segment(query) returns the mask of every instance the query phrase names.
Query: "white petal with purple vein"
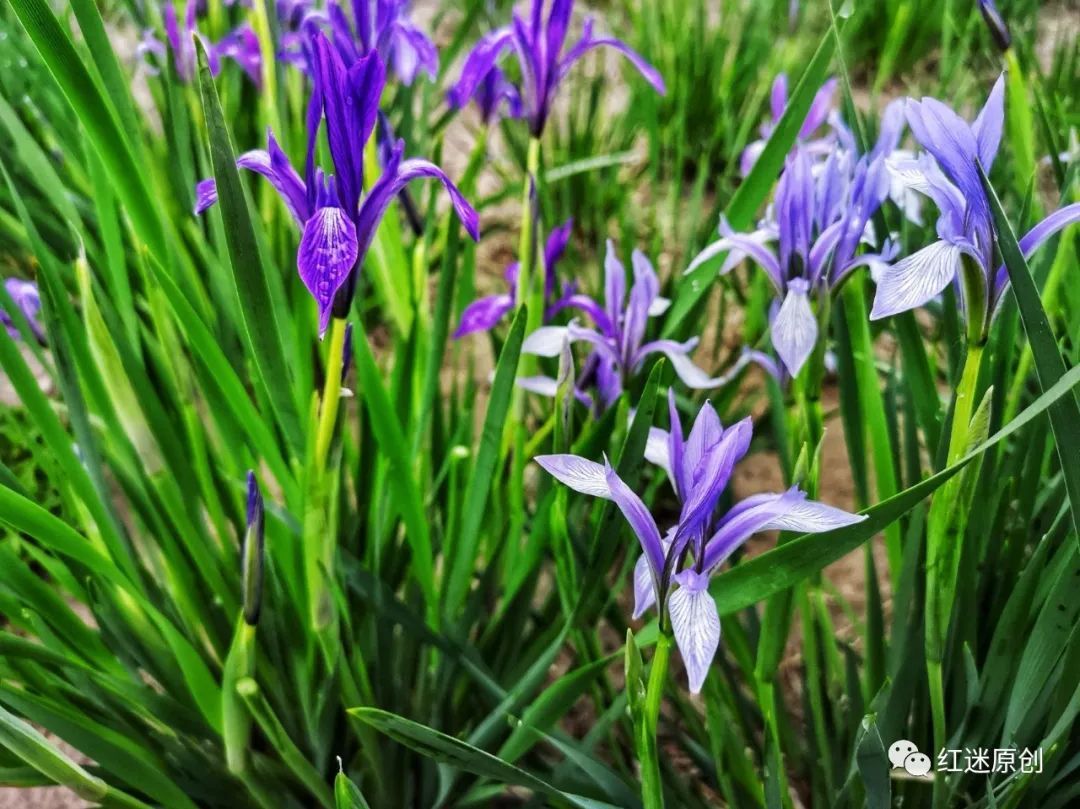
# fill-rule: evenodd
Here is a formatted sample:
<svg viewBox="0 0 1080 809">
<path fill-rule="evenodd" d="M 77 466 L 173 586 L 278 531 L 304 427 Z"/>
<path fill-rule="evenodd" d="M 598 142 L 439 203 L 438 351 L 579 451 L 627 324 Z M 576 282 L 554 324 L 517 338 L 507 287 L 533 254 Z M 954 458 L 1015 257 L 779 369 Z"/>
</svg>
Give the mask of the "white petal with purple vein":
<svg viewBox="0 0 1080 809">
<path fill-rule="evenodd" d="M 922 306 L 945 289 L 959 270 L 961 249 L 945 241 L 938 241 L 922 249 L 893 265 L 882 274 L 878 285 L 870 318 L 875 320 Z"/>
</svg>

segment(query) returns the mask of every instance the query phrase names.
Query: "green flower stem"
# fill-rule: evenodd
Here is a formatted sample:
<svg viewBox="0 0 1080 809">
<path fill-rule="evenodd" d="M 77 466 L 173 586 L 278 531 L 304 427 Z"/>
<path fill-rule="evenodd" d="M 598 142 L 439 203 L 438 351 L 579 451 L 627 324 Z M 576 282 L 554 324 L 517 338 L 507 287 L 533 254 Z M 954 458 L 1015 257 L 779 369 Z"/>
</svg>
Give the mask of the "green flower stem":
<svg viewBox="0 0 1080 809">
<path fill-rule="evenodd" d="M 531 185 L 537 181 L 540 165 L 540 142 L 536 137 L 532 137 L 529 142 L 527 155 L 526 174 L 524 179 L 521 202 L 522 206 L 518 255 L 519 267 L 516 290 L 518 303 L 527 303 L 531 306 L 525 334 L 531 334 L 542 322 L 542 306 L 533 307 L 533 298 L 538 288 L 542 292 L 543 287 L 537 284 L 533 278 L 536 261 L 536 233 L 531 195 Z"/>
<path fill-rule="evenodd" d="M 655 649 L 646 690 L 643 721 L 639 730 L 638 746 L 641 770 L 642 788 L 642 798 L 645 809 L 664 809 L 663 788 L 660 771 L 657 741 L 657 731 L 660 711 L 673 641 L 669 634 L 660 632 Z"/>
<path fill-rule="evenodd" d="M 942 665 L 946 635 L 956 584 L 955 560 L 959 557 L 958 538 L 950 532 L 960 488 L 960 478 L 955 478 L 947 483 L 932 501 L 928 523 L 926 629 L 925 637 L 928 680 L 935 750 L 945 749 L 947 736 Z M 973 342 L 968 345 L 960 380 L 956 389 L 946 465 L 952 465 L 964 454 L 968 441 L 968 431 L 973 411 L 976 389 L 984 346 Z M 937 809 L 945 805 L 945 785 L 943 779 L 935 779 L 933 806 Z"/>
<path fill-rule="evenodd" d="M 525 334 L 530 334 L 542 324 L 543 297 L 543 283 L 539 283 L 540 297 L 538 305 L 534 305 L 534 292 L 537 285 L 533 278 L 534 260 L 536 252 L 536 236 L 532 202 L 530 190 L 539 170 L 540 158 L 540 141 L 533 136 L 529 142 L 525 177 L 523 181 L 521 223 L 518 256 L 519 266 L 515 298 L 518 305 L 525 303 L 529 305 Z M 509 536 L 515 539 L 523 534 L 525 517 L 524 488 L 524 471 L 526 463 L 524 423 L 525 407 L 525 391 L 515 386 L 511 406 L 511 412 L 507 424 L 508 431 L 504 437 L 504 450 L 511 453 L 511 482 L 509 503 L 511 518 Z M 536 358 L 523 353 L 519 359 L 518 377 L 527 377 L 535 372 Z"/>
<path fill-rule="evenodd" d="M 338 409 L 340 400 L 344 342 L 346 329 L 346 320 L 341 318 L 333 318 L 330 327 L 330 337 L 325 378 L 316 436 L 315 453 L 315 469 L 322 469 L 325 465 L 337 418 Z"/>
</svg>

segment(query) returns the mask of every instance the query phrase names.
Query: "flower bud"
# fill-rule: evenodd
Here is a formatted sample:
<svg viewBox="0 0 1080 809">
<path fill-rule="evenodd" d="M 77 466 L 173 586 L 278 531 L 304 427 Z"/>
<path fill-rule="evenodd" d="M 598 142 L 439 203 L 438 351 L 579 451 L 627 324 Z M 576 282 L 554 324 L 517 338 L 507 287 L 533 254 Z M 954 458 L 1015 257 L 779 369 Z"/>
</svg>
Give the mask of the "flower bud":
<svg viewBox="0 0 1080 809">
<path fill-rule="evenodd" d="M 255 626 L 258 622 L 261 609 L 264 572 L 264 509 L 262 495 L 253 471 L 249 471 L 247 478 L 248 489 L 247 506 L 247 526 L 242 549 L 243 618 L 248 625 Z"/>
<path fill-rule="evenodd" d="M 996 7 L 994 0 L 979 0 L 978 5 L 984 19 L 996 44 L 1003 52 L 1008 50 L 1011 45 L 1011 35 L 999 11 Z"/>
</svg>

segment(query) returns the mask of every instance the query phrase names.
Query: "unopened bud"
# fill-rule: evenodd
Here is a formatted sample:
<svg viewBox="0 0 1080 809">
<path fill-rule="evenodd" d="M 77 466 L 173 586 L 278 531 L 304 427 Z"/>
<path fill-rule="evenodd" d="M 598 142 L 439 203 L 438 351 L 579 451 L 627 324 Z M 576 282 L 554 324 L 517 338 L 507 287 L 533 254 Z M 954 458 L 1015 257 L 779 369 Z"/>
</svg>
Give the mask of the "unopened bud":
<svg viewBox="0 0 1080 809">
<path fill-rule="evenodd" d="M 247 478 L 248 489 L 247 506 L 247 526 L 242 549 L 243 616 L 246 623 L 254 627 L 258 622 L 261 610 L 264 572 L 264 508 L 262 495 L 253 471 L 249 471 Z"/>
<path fill-rule="evenodd" d="M 1011 36 L 1007 26 L 995 4 L 994 0 L 979 0 L 978 5 L 984 19 L 996 44 L 1003 52 L 1008 50 L 1011 45 Z"/>
</svg>

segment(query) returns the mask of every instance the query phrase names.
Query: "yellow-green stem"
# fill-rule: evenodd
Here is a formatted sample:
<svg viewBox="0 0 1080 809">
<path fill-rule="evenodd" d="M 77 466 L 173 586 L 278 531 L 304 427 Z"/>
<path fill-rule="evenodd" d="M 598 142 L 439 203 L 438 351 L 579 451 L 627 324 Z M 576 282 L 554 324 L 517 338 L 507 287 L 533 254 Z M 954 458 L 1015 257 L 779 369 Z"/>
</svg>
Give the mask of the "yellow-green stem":
<svg viewBox="0 0 1080 809">
<path fill-rule="evenodd" d="M 639 749 L 646 751 L 640 762 L 642 783 L 642 799 L 645 809 L 664 809 L 663 787 L 660 772 L 657 742 L 657 730 L 664 689 L 666 682 L 672 642 L 671 636 L 661 631 L 656 645 L 646 690 L 644 712 Z"/>
<path fill-rule="evenodd" d="M 944 749 L 947 741 L 943 670 L 942 664 L 955 583 L 954 559 L 958 557 L 959 549 L 946 547 L 961 539 L 950 535 L 955 503 L 959 490 L 959 478 L 954 478 L 947 483 L 932 502 L 928 524 L 927 583 L 927 598 L 925 615 L 927 672 L 935 750 Z M 956 389 L 946 465 L 953 465 L 965 453 L 984 345 L 969 343 L 960 379 Z M 939 778 L 934 781 L 933 806 L 938 809 L 945 805 L 944 779 Z"/>
<path fill-rule="evenodd" d="M 331 329 L 326 372 L 316 436 L 315 455 L 315 468 L 320 470 L 324 467 L 333 435 L 340 399 L 344 344 L 346 329 L 346 321 L 341 318 L 333 318 L 331 324 Z"/>
</svg>

